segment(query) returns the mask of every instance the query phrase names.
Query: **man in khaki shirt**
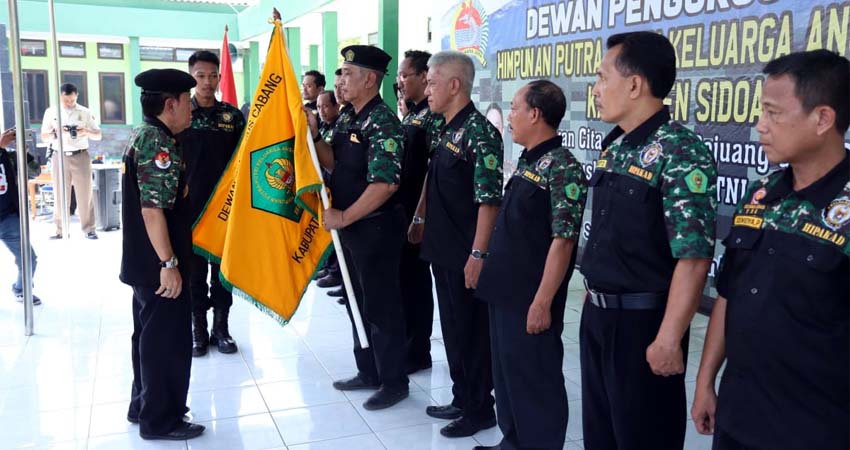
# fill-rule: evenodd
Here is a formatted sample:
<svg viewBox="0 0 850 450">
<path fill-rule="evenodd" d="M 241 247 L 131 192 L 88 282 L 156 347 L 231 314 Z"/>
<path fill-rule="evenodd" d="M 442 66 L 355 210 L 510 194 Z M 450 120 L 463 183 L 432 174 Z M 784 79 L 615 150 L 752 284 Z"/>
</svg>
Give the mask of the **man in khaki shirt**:
<svg viewBox="0 0 850 450">
<path fill-rule="evenodd" d="M 65 185 L 65 206 L 70 203 L 71 188 L 74 187 L 82 230 L 87 239 L 96 239 L 94 205 L 92 197 L 92 175 L 91 158 L 88 151 L 90 140 L 101 140 L 102 134 L 95 117 L 89 109 L 76 103 L 78 94 L 76 85 L 66 82 L 61 87 L 62 138 L 65 163 L 64 171 Z M 41 136 L 43 141 L 49 141 L 53 152 L 59 152 L 58 137 L 59 133 L 55 108 L 51 107 L 45 111 L 42 123 Z M 62 214 L 57 202 L 54 212 L 54 221 L 57 229 L 51 239 L 61 239 L 63 235 L 62 230 Z M 55 194 L 59 193 L 59 156 L 55 155 L 51 158 Z"/>
</svg>

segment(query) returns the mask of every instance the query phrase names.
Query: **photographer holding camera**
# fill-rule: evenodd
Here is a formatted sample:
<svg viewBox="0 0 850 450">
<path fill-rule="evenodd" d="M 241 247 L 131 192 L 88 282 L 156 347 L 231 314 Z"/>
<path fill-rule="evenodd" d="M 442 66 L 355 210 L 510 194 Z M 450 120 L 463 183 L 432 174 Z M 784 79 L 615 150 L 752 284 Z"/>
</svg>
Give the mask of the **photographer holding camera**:
<svg viewBox="0 0 850 450">
<path fill-rule="evenodd" d="M 74 186 L 82 230 L 87 239 L 96 239 L 94 205 L 92 197 L 92 173 L 91 158 L 88 151 L 89 140 L 101 140 L 102 134 L 96 119 L 90 110 L 76 102 L 78 94 L 77 87 L 69 82 L 60 86 L 61 98 L 62 129 L 61 133 L 64 154 L 65 206 L 70 203 L 71 187 Z M 45 111 L 42 123 L 41 134 L 42 141 L 49 141 L 54 187 L 54 193 L 59 194 L 59 158 L 56 154 L 59 150 L 58 138 L 60 134 L 58 129 L 56 108 L 50 107 Z M 62 214 L 57 200 L 54 210 L 55 233 L 49 239 L 59 239 L 63 238 L 62 227 Z"/>
</svg>

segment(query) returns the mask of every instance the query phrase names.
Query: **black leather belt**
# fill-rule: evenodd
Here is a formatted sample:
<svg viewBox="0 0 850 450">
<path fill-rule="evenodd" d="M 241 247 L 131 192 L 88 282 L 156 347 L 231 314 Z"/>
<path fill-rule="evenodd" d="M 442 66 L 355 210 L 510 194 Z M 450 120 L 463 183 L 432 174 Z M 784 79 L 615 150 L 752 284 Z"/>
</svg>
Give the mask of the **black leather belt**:
<svg viewBox="0 0 850 450">
<path fill-rule="evenodd" d="M 69 151 L 64 151 L 65 156 L 72 156 L 78 153 L 80 153 L 88 150 L 86 149 L 79 149 L 75 150 Z"/>
<path fill-rule="evenodd" d="M 592 304 L 600 308 L 607 309 L 642 310 L 651 310 L 664 308 L 667 302 L 668 295 L 666 292 L 660 293 L 639 293 L 617 294 L 609 294 L 596 291 L 590 288 L 586 280 L 584 283 L 587 290 L 587 300 Z"/>
</svg>

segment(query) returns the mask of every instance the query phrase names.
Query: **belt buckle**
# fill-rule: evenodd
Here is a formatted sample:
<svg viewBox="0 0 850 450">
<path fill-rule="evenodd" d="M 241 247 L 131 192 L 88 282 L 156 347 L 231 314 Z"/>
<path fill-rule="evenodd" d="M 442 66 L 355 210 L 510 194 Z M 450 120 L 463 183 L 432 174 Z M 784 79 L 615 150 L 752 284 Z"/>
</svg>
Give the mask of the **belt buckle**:
<svg viewBox="0 0 850 450">
<path fill-rule="evenodd" d="M 72 155 L 76 152 L 70 151 L 66 151 L 64 152 L 65 156 L 74 156 Z"/>
<path fill-rule="evenodd" d="M 607 303 L 605 297 L 605 295 L 592 289 L 589 285 L 585 279 L 584 282 L 585 286 L 591 298 L 591 303 L 598 307 L 603 308 L 607 308 Z"/>
</svg>

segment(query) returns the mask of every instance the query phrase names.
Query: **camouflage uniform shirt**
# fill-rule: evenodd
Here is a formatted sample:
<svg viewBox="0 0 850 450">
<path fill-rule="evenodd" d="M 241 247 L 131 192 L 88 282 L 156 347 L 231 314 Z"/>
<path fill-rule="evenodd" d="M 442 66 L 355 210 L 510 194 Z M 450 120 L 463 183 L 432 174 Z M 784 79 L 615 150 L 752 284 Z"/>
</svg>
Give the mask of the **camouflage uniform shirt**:
<svg viewBox="0 0 850 450">
<path fill-rule="evenodd" d="M 669 110 L 665 107 L 616 143 L 612 142 L 624 133 L 618 126 L 602 142 L 603 151 L 590 180 L 592 208 L 591 232 L 582 259 L 581 270 L 590 286 L 599 291 L 614 294 L 625 293 L 666 292 L 669 288 L 675 266 L 679 258 L 712 258 L 714 253 L 716 204 L 716 166 L 711 152 L 694 133 L 680 124 L 670 121 Z"/>
<path fill-rule="evenodd" d="M 403 132 L 400 121 L 379 96 L 378 94 L 356 113 L 353 109 L 342 113 L 337 121 L 332 142 L 335 162 L 334 170 L 331 176 L 331 189 L 334 199 L 334 208 L 345 209 L 355 202 L 365 190 L 368 184 L 377 182 L 397 185 L 400 184 L 402 159 L 404 155 Z M 387 206 L 398 202 L 387 201 Z"/>
<path fill-rule="evenodd" d="M 819 180 L 804 189 L 793 191 L 793 170 L 785 169 L 751 184 L 733 216 L 731 228 L 723 243 L 726 247 L 717 285 L 718 293 L 727 299 L 725 322 L 727 364 L 721 384 L 716 418 L 719 426 L 744 444 L 783 449 L 850 448 L 846 426 L 850 420 L 850 332 L 850 181 L 850 160 L 845 159 Z"/>
<path fill-rule="evenodd" d="M 191 254 L 191 220 L 188 207 L 186 177 L 186 168 L 181 147 L 166 125 L 155 118 L 146 118 L 144 123 L 134 129 L 124 153 L 122 172 L 122 217 L 123 249 L 120 279 L 127 284 L 139 286 L 154 286 L 159 284 L 160 261 L 149 239 L 142 215 L 142 208 L 156 208 L 164 211 L 172 249 L 180 262 L 179 269 L 184 278 L 188 276 L 189 261 Z"/>
<path fill-rule="evenodd" d="M 503 145 L 499 132 L 470 102 L 447 123 L 442 126 L 431 141 L 433 146 L 426 190 L 427 216 L 422 247 L 422 258 L 449 269 L 462 271 L 471 251 L 476 229 L 478 209 L 481 204 L 497 206 L 501 204 L 503 181 Z"/>
<path fill-rule="evenodd" d="M 526 311 L 532 301 L 541 282 L 550 246 L 556 237 L 578 242 L 587 191 L 587 185 L 581 166 L 570 151 L 561 146 L 561 138 L 557 136 L 529 150 L 524 150 L 518 161 L 517 167 L 506 188 L 505 195 L 488 248 L 489 255 L 479 280 L 476 296 L 493 303 L 515 305 Z M 566 301 L 566 291 L 575 263 L 576 244 L 566 275 L 556 296 L 557 301 Z"/>
</svg>

